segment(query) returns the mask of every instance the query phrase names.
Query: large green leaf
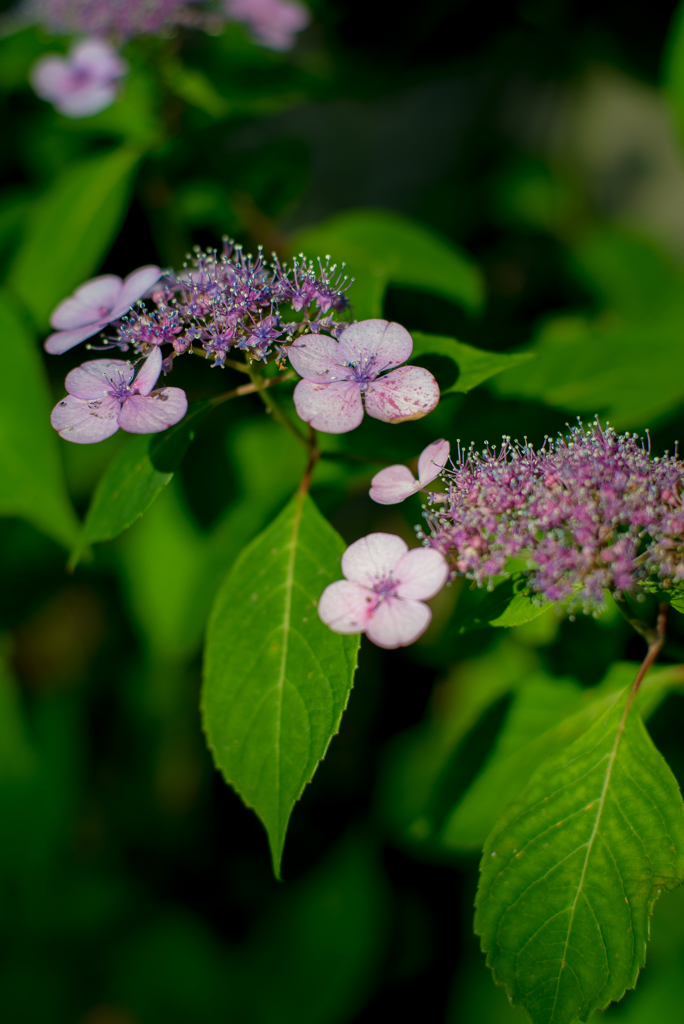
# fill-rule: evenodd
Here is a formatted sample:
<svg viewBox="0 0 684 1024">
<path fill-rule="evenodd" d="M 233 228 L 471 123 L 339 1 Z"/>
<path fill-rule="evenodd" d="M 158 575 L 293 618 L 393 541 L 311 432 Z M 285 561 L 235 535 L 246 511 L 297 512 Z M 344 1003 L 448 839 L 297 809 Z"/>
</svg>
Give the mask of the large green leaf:
<svg viewBox="0 0 684 1024">
<path fill-rule="evenodd" d="M 75 566 L 86 549 L 94 543 L 113 539 L 129 527 L 145 512 L 171 479 L 195 435 L 196 430 L 212 407 L 212 399 L 193 404 L 181 422 L 159 434 L 147 435 L 132 435 L 117 453 L 99 482 L 94 494 L 82 529 L 71 557 L 71 565 Z"/>
<path fill-rule="evenodd" d="M 253 807 L 267 829 L 276 875 L 279 871 L 287 824 L 294 805 L 314 773 L 340 723 L 353 680 L 360 637 L 341 636 L 330 631 L 318 618 L 316 606 L 324 587 L 340 575 L 339 562 L 345 544 L 319 512 L 310 497 L 298 492 L 274 522 L 245 548 L 226 579 L 216 599 L 208 628 L 203 699 L 204 726 L 217 765 L 248 806 Z"/>
<path fill-rule="evenodd" d="M 530 352 L 537 357 L 533 362 L 498 375 L 491 388 L 498 394 L 536 400 L 575 414 L 604 414 L 617 429 L 642 427 L 673 414 L 684 400 L 684 348 L 681 343 L 684 326 L 684 275 L 655 246 L 624 231 L 604 228 L 583 240 L 572 252 L 577 275 L 594 291 L 602 310 L 597 316 L 565 315 L 552 318 L 539 327 Z"/>
<path fill-rule="evenodd" d="M 660 891 L 678 886 L 684 877 L 684 805 L 674 776 L 650 739 L 636 710 L 629 711 L 629 687 L 594 725 L 570 745 L 553 754 L 541 764 L 518 799 L 511 804 L 488 839 L 483 853 L 475 926 L 497 983 L 504 986 L 514 1005 L 523 1005 L 535 1024 L 568 1024 L 604 1007 L 634 985 L 645 958 L 651 911 Z"/>
<path fill-rule="evenodd" d="M 78 523 L 67 495 L 59 453 L 58 438 L 50 423 L 51 401 L 40 356 L 34 338 L 19 315 L 10 296 L 5 292 L 0 292 L 0 341 L 7 384 L 0 408 L 0 515 L 23 517 L 66 547 L 71 546 L 78 532 Z"/>
<path fill-rule="evenodd" d="M 390 283 L 428 291 L 459 303 L 469 310 L 478 310 L 482 303 L 484 291 L 481 274 L 472 261 L 449 242 L 423 226 L 397 213 L 371 209 L 360 209 L 338 214 L 325 223 L 301 232 L 295 240 L 296 246 L 312 258 L 329 254 L 338 265 L 346 261 L 346 272 L 355 279 L 349 294 L 356 320 L 381 317 L 385 290 Z"/>
<path fill-rule="evenodd" d="M 135 168 L 140 158 L 140 150 L 124 146 L 102 156 L 91 157 L 67 168 L 46 193 L 35 202 L 27 226 L 24 242 L 18 252 L 7 282 L 31 312 L 37 324 L 42 328 L 47 326 L 49 316 L 55 306 L 94 272 L 109 248 L 126 213 Z"/>
<path fill-rule="evenodd" d="M 533 352 L 520 352 L 512 354 L 485 351 L 474 347 L 447 336 L 442 336 L 413 331 L 412 336 L 414 342 L 411 363 L 423 356 L 433 354 L 447 357 L 455 363 L 459 372 L 458 377 L 454 384 L 442 390 L 442 395 L 453 393 L 466 393 L 493 376 L 533 359 Z"/>
<path fill-rule="evenodd" d="M 612 705 L 617 695 L 636 676 L 637 664 L 629 662 L 614 663 L 607 676 L 598 687 L 582 689 L 569 680 L 553 679 L 538 672 L 519 686 L 492 753 L 473 783 L 445 818 L 440 837 L 440 845 L 447 850 L 478 851 L 508 803 L 517 798 L 534 771 L 548 755 L 578 737 Z M 681 670 L 675 667 L 649 673 L 637 696 L 637 708 L 644 717 L 649 717 L 672 687 L 681 687 L 683 682 Z"/>
</svg>

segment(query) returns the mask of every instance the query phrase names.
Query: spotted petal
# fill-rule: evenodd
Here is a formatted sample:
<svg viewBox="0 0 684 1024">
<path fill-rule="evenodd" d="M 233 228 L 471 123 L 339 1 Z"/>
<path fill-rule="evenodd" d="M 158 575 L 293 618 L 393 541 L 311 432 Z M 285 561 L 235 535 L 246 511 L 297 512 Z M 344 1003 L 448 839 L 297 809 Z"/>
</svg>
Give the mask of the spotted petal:
<svg viewBox="0 0 684 1024">
<path fill-rule="evenodd" d="M 341 563 L 344 576 L 349 580 L 371 587 L 380 580 L 388 577 L 404 554 L 409 550 L 404 540 L 397 535 L 380 532 L 374 532 L 351 544 L 344 552 Z"/>
<path fill-rule="evenodd" d="M 378 604 L 373 613 L 366 629 L 366 635 L 376 645 L 386 649 L 392 649 L 411 644 L 421 636 L 427 628 L 432 618 L 431 608 L 419 601 L 405 600 L 395 597 L 390 597 Z"/>
<path fill-rule="evenodd" d="M 162 275 L 161 269 L 155 265 L 146 265 L 129 274 L 124 280 L 122 289 L 111 315 L 112 320 L 117 319 L 125 313 L 155 285 Z"/>
<path fill-rule="evenodd" d="M 51 422 L 53 426 L 65 440 L 81 444 L 95 443 L 103 440 L 115 433 L 119 429 L 118 416 L 121 402 L 111 396 L 89 401 L 68 395 L 55 406 L 51 415 Z"/>
<path fill-rule="evenodd" d="M 338 633 L 348 634 L 365 631 L 368 622 L 369 613 L 375 602 L 375 596 L 366 588 L 348 580 L 341 580 L 328 585 L 321 596 L 318 606 L 318 612 L 321 619 L 329 628 Z"/>
<path fill-rule="evenodd" d="M 373 477 L 371 482 L 370 497 L 378 503 L 387 505 L 398 503 L 417 491 L 420 486 L 409 469 L 404 464 L 397 464 L 383 469 Z"/>
<path fill-rule="evenodd" d="M 449 458 L 450 450 L 450 445 L 448 441 L 440 439 L 427 446 L 421 454 L 418 461 L 418 474 L 421 488 L 434 480 L 440 474 Z"/>
<path fill-rule="evenodd" d="M 343 382 L 328 384 L 318 384 L 305 379 L 300 381 L 296 386 L 293 397 L 296 410 L 301 419 L 310 424 L 314 429 L 333 434 L 344 433 L 355 429 L 363 420 L 363 407 L 360 386 L 354 382 Z"/>
<path fill-rule="evenodd" d="M 331 338 L 320 334 L 308 334 L 296 340 L 287 350 L 289 360 L 294 369 L 305 379 L 317 383 L 329 383 L 333 381 L 346 380 L 348 376 L 348 369 L 344 355 L 338 343 Z"/>
<path fill-rule="evenodd" d="M 411 337 L 407 330 L 399 324 L 379 319 L 371 319 L 351 325 L 340 335 L 339 344 L 345 362 L 360 362 L 364 365 L 372 364 L 376 374 L 406 362 L 411 354 L 413 346 Z"/>
<path fill-rule="evenodd" d="M 98 359 L 87 362 L 71 371 L 66 377 L 65 384 L 67 391 L 73 396 L 80 399 L 89 400 L 101 398 L 109 392 L 113 385 L 118 385 L 122 382 L 128 383 L 133 379 L 134 369 L 131 364 L 121 360 Z"/>
<path fill-rule="evenodd" d="M 102 320 L 107 321 L 110 312 L 114 307 L 121 293 L 123 283 L 120 277 L 113 275 L 102 275 L 84 283 L 68 298 L 64 300 L 56 307 L 51 316 L 50 322 L 53 327 L 63 330 L 70 330 L 93 324 Z"/>
<path fill-rule="evenodd" d="M 154 347 L 150 354 L 145 360 L 135 380 L 134 388 L 141 395 L 145 396 L 149 395 L 157 381 L 162 369 L 162 357 L 160 347 Z"/>
<path fill-rule="evenodd" d="M 130 395 L 125 401 L 119 415 L 119 424 L 125 431 L 142 434 L 155 433 L 164 430 L 180 421 L 186 415 L 188 403 L 185 392 L 181 389 L 173 387 L 167 387 L 154 392 L 149 395 Z"/>
<path fill-rule="evenodd" d="M 396 593 L 398 597 L 422 601 L 435 596 L 446 583 L 449 573 L 448 564 L 442 554 L 433 548 L 420 547 L 410 550 L 400 559 L 395 568 L 394 575 L 398 582 Z"/>
<path fill-rule="evenodd" d="M 414 366 L 407 366 L 394 370 L 370 384 L 365 395 L 365 409 L 370 416 L 388 423 L 398 423 L 421 418 L 433 410 L 439 402 L 440 394 L 436 379 L 425 368 Z"/>
</svg>

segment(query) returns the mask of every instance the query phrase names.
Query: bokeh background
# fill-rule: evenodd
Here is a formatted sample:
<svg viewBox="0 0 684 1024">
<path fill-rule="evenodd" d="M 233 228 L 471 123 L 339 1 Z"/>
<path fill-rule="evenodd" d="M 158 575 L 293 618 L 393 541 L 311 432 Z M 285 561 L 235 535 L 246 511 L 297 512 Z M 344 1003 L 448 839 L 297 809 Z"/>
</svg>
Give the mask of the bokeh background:
<svg viewBox="0 0 684 1024">
<path fill-rule="evenodd" d="M 203 740 L 198 709 L 203 627 L 217 586 L 241 548 L 283 507 L 302 473 L 302 452 L 252 397 L 224 405 L 206 421 L 174 480 L 141 521 L 68 575 L 65 550 L 42 512 L 18 514 L 4 497 L 1 509 L 0 850 L 0 1017 L 9 1024 L 367 1024 L 385 1017 L 449 1024 L 500 1024 L 522 1018 L 492 984 L 471 929 L 479 847 L 477 782 L 506 723 L 525 698 L 552 722 L 569 685 L 596 686 L 619 662 L 641 660 L 642 648 L 615 611 L 574 621 L 551 612 L 514 630 L 459 631 L 459 585 L 439 596 L 429 634 L 410 649 L 386 653 L 363 642 L 355 687 L 339 734 L 293 815 L 280 883 L 274 881 L 263 827 L 214 770 Z M 464 395 L 451 394 L 427 420 L 395 427 L 372 422 L 330 445 L 333 451 L 405 461 L 438 436 L 479 445 L 505 434 L 540 442 L 576 416 L 606 415 L 619 429 L 649 430 L 657 452 L 684 435 L 684 40 L 674 2 L 618 3 L 607 0 L 428 0 L 410 9 L 383 1 L 311 0 L 313 23 L 285 55 L 255 47 L 238 24 L 213 37 L 197 31 L 132 41 L 124 51 L 132 70 L 122 97 L 101 115 L 71 122 L 33 95 L 26 76 L 36 58 L 67 43 L 31 27 L 0 38 L 1 116 L 0 270 L 32 311 L 38 340 L 51 306 L 53 224 L 35 228 L 39 198 L 57 187 L 72 188 L 71 211 L 101 225 L 89 271 L 125 274 L 148 261 L 179 268 L 193 245 L 216 246 L 224 234 L 280 254 L 332 255 L 349 219 L 380 209 L 408 218 L 472 260 L 483 277 L 483 301 L 468 308 L 447 299 L 415 252 L 417 288 L 405 266 L 398 284 L 373 250 L 352 252 L 350 273 L 387 279 L 383 313 L 410 328 L 453 337 L 492 352 L 533 347 L 538 359 Z M 649 963 L 636 990 L 606 1017 L 631 1024 L 680 1024 L 684 1019 L 684 898 L 676 891 L 656 907 Z M 389 510 L 369 502 L 369 465 L 340 458 L 321 463 L 311 494 L 348 543 L 377 528 L 412 536 L 421 514 L 419 499 Z M 122 439 L 88 447 L 59 444 L 70 495 L 80 515 Z M 116 151 L 132 153 L 115 212 L 79 196 L 81 168 Z M 682 782 L 683 697 L 673 693 L 650 720 L 650 733 Z M 188 358 L 175 373 L 192 400 L 218 394 L 240 381 Z M 80 350 L 44 361 L 53 403 L 62 396 L 64 372 L 84 358 Z M 684 630 L 674 615 L 663 662 L 683 660 Z M 446 389 L 457 378 L 454 365 L 433 356 L 428 364 Z M 2 389 L 22 394 L 8 351 Z"/>
</svg>

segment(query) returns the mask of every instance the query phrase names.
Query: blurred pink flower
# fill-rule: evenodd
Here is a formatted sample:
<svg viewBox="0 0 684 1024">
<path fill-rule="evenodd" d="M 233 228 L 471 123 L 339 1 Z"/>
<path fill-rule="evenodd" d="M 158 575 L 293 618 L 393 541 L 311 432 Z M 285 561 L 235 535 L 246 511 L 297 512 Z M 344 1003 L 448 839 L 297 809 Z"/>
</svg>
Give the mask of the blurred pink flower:
<svg viewBox="0 0 684 1024">
<path fill-rule="evenodd" d="M 365 411 L 371 416 L 384 422 L 395 423 L 421 418 L 434 409 L 439 402 L 440 392 L 435 378 L 424 368 L 411 366 L 393 370 L 381 377 L 384 372 L 405 362 L 411 355 L 413 344 L 410 334 L 401 325 L 378 319 L 371 319 L 354 324 L 343 331 L 338 342 L 322 334 L 309 334 L 298 339 L 286 350 L 291 364 L 304 379 L 298 383 L 294 393 L 295 407 L 300 418 L 316 429 L 329 433 L 344 433 L 356 428 L 361 422 Z"/>
<path fill-rule="evenodd" d="M 342 558 L 342 569 L 345 579 L 330 584 L 323 592 L 318 605 L 319 618 L 335 632 L 345 634 L 363 632 L 378 646 L 389 649 L 411 644 L 421 636 L 431 621 L 432 611 L 423 601 L 436 595 L 447 581 L 449 570 L 445 559 L 436 549 L 423 547 L 411 550 L 399 536 L 383 533 L 373 533 L 349 545 Z"/>
<path fill-rule="evenodd" d="M 105 326 L 125 314 L 159 279 L 162 273 L 159 267 L 149 264 L 129 274 L 124 280 L 115 275 L 104 275 L 90 280 L 83 284 L 68 298 L 62 301 L 52 313 L 49 323 L 58 330 L 47 338 L 43 347 L 51 354 L 61 354 L 100 331 Z"/>
<path fill-rule="evenodd" d="M 74 45 L 66 58 L 56 54 L 49 54 L 38 60 L 31 70 L 30 79 L 32 86 L 39 97 L 52 103 L 60 114 L 73 119 L 91 116 L 105 109 L 112 104 L 116 97 L 122 77 L 127 73 L 128 65 L 105 40 L 94 37 L 82 40 Z"/>
<path fill-rule="evenodd" d="M 416 481 L 408 467 L 402 464 L 393 465 L 382 470 L 373 477 L 371 482 L 370 497 L 378 503 L 385 504 L 399 503 L 425 487 L 439 476 L 447 462 L 450 452 L 450 443 L 441 439 L 434 442 L 424 449 L 418 460 L 418 480 Z"/>
<path fill-rule="evenodd" d="M 276 51 L 286 51 L 293 46 L 296 33 L 307 27 L 311 20 L 311 16 L 306 6 L 296 0 L 224 0 L 224 10 L 231 19 L 243 22 L 248 26 L 256 40 L 263 45 Z"/>
<path fill-rule="evenodd" d="M 69 394 L 54 407 L 50 422 L 63 438 L 76 443 L 85 444 L 101 441 L 112 435 L 120 428 L 129 432 L 143 434 L 159 432 L 180 421 L 187 411 L 187 397 L 181 389 L 170 387 L 152 391 L 162 369 L 162 356 L 159 347 L 152 349 L 136 378 L 134 366 L 130 362 L 103 359 L 87 362 L 71 371 L 67 376 L 65 385 Z"/>
</svg>

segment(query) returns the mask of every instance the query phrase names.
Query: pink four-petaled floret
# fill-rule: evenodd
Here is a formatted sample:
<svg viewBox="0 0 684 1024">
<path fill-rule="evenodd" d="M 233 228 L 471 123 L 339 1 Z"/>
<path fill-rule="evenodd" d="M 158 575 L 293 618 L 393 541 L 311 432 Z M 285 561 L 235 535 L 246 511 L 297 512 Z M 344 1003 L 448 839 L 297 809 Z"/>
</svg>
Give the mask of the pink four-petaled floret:
<svg viewBox="0 0 684 1024">
<path fill-rule="evenodd" d="M 38 96 L 54 105 L 58 112 L 69 118 L 80 118 L 93 115 L 109 107 L 116 97 L 121 79 L 127 72 L 128 66 L 105 39 L 94 37 L 82 40 L 74 45 L 66 57 L 55 54 L 48 54 L 36 62 L 31 71 L 31 83 Z"/>
<path fill-rule="evenodd" d="M 187 397 L 182 389 L 170 387 L 152 391 L 161 371 L 162 357 L 160 348 L 154 348 L 146 360 L 136 378 L 133 364 L 120 360 L 96 360 L 85 363 L 71 371 L 67 376 L 65 384 L 69 394 L 54 407 L 51 416 L 52 425 L 64 439 L 83 444 L 99 442 L 114 434 L 120 428 L 128 432 L 144 434 L 159 432 L 180 421 L 187 411 Z"/>
<path fill-rule="evenodd" d="M 51 354 L 61 354 L 82 341 L 96 334 L 106 326 L 124 315 L 137 301 L 143 297 L 162 275 L 160 268 L 153 265 L 146 265 L 134 271 L 123 280 L 115 275 L 103 275 L 92 279 L 79 286 L 73 294 L 58 305 L 51 315 L 50 324 L 58 330 L 47 338 L 43 346 Z"/>
<path fill-rule="evenodd" d="M 319 617 L 335 632 L 345 634 L 363 632 L 378 646 L 389 649 L 411 644 L 421 636 L 431 621 L 431 609 L 423 602 L 438 593 L 447 581 L 449 570 L 446 560 L 436 549 L 423 547 L 409 550 L 407 544 L 398 536 L 385 533 L 373 533 L 349 545 L 342 558 L 342 569 L 345 579 L 332 583 L 324 590 L 318 605 Z"/>
<path fill-rule="evenodd" d="M 410 334 L 401 325 L 378 319 L 371 319 L 351 325 L 343 332 L 338 341 L 321 334 L 308 334 L 295 341 L 287 351 L 292 366 L 304 378 L 295 387 L 294 400 L 298 416 L 314 428 L 329 433 L 345 433 L 360 425 L 365 411 L 371 416 L 384 422 L 395 423 L 421 418 L 434 409 L 439 401 L 440 393 L 436 380 L 428 370 L 415 366 L 399 366 L 411 356 L 413 344 Z"/>
<path fill-rule="evenodd" d="M 393 504 L 401 502 L 411 495 L 423 489 L 440 475 L 448 460 L 451 446 L 447 440 L 439 439 L 425 448 L 418 460 L 418 480 L 415 479 L 408 467 L 402 464 L 393 465 L 382 470 L 373 477 L 371 482 L 370 497 L 379 504 Z"/>
</svg>

